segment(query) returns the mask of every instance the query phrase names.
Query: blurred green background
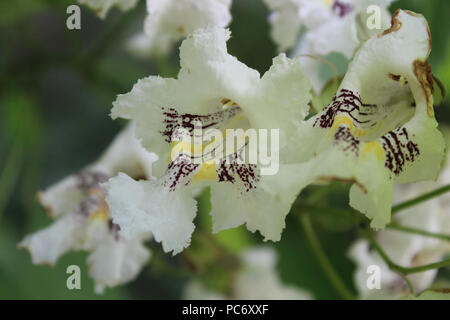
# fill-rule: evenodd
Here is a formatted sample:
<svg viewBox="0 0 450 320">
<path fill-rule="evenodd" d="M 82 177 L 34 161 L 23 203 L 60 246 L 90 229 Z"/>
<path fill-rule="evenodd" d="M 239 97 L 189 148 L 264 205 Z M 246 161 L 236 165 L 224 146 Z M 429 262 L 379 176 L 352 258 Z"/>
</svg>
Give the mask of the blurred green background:
<svg viewBox="0 0 450 320">
<path fill-rule="evenodd" d="M 111 120 L 108 115 L 116 94 L 128 92 L 137 79 L 153 74 L 175 76 L 178 69 L 178 51 L 176 47 L 166 60 L 137 59 L 125 50 L 125 41 L 142 28 L 145 15 L 145 1 L 141 0 L 136 8 L 126 13 L 113 9 L 104 21 L 100 20 L 87 7 L 82 7 L 82 30 L 69 31 L 65 26 L 67 6 L 76 2 L 63 0 L 2 0 L 0 4 L 0 299 L 7 299 L 138 299 L 179 298 L 184 283 L 194 275 L 220 289 L 226 273 L 218 267 L 214 269 L 215 256 L 209 257 L 208 241 L 202 240 L 202 230 L 209 231 L 208 204 L 208 190 L 200 197 L 199 234 L 186 254 L 172 257 L 163 254 L 159 244 L 150 243 L 154 256 L 135 282 L 105 291 L 104 295 L 93 294 L 93 281 L 88 277 L 84 252 L 72 252 L 64 256 L 55 267 L 32 265 L 28 253 L 17 249 L 17 243 L 27 234 L 47 226 L 51 222 L 35 199 L 36 190 L 45 188 L 69 174 L 79 170 L 96 159 L 125 123 Z M 233 21 L 230 27 L 234 35 L 229 42 L 229 51 L 243 62 L 262 73 L 268 69 L 277 51 L 269 36 L 268 12 L 261 0 L 235 0 L 232 7 Z M 318 299 L 340 298 L 321 270 L 302 231 L 295 215 L 291 213 L 287 220 L 287 227 L 280 242 L 272 244 L 279 253 L 278 269 L 283 281 L 309 290 Z M 408 9 L 424 14 L 430 25 L 433 41 L 431 60 L 433 70 L 448 90 L 450 83 L 450 0 L 404 0 L 395 2 L 391 7 L 391 13 L 397 8 Z M 357 237 L 351 226 L 319 217 L 313 221 L 325 249 L 334 265 L 349 287 L 353 288 L 353 264 L 346 256 L 348 246 Z M 246 245 L 262 243 L 260 237 L 240 228 L 220 233 L 215 239 L 232 253 L 237 252 Z M 82 290 L 69 291 L 66 287 L 66 266 L 77 263 L 82 269 Z M 323 201 L 347 208 L 347 190 L 340 185 L 329 187 L 329 193 Z M 436 111 L 438 121 L 450 123 L 449 97 Z M 190 272 L 185 262 L 187 256 L 206 267 Z M 439 276 L 448 279 L 449 275 L 441 272 Z M 306 196 L 314 191 L 308 188 Z"/>
</svg>

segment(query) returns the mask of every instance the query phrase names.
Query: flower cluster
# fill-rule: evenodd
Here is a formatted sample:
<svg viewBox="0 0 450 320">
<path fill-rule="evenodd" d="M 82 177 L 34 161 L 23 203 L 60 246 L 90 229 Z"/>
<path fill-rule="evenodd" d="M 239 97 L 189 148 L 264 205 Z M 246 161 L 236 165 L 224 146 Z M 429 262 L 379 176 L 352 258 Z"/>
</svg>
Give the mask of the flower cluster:
<svg viewBox="0 0 450 320">
<path fill-rule="evenodd" d="M 393 0 L 283 0 L 264 0 L 272 12 L 269 19 L 272 26 L 272 36 L 280 51 L 293 48 L 293 56 L 303 55 L 309 57 L 303 63 L 314 90 L 319 93 L 326 80 L 319 73 L 320 62 L 316 57 L 325 56 L 332 53 L 338 53 L 350 60 L 356 50 L 366 39 L 381 33 L 390 26 L 390 15 L 386 8 L 390 5 Z M 300 36 L 301 27 L 307 28 Z"/>
<path fill-rule="evenodd" d="M 128 46 L 131 52 L 144 57 L 156 54 L 162 55 L 167 53 L 175 42 L 185 37 L 199 28 L 211 25 L 221 27 L 225 27 L 231 22 L 231 15 L 229 10 L 231 5 L 231 0 L 147 0 L 147 10 L 148 14 L 144 26 L 144 32 L 136 35 L 129 41 Z"/>
<path fill-rule="evenodd" d="M 226 47 L 232 33 L 226 28 L 231 20 L 231 0 L 147 0 L 147 16 L 143 32 L 130 40 L 129 49 L 141 55 L 166 54 L 175 42 L 184 39 L 180 47 L 180 69 L 176 78 L 149 76 L 138 81 L 128 93 L 119 95 L 113 103 L 110 117 L 130 120 L 129 124 L 98 161 L 38 195 L 39 200 L 56 221 L 49 227 L 25 238 L 19 245 L 31 251 L 33 263 L 55 263 L 61 255 L 70 250 L 87 250 L 91 276 L 95 279 L 97 291 L 132 280 L 151 256 L 143 243 L 151 238 L 161 243 L 163 251 L 178 254 L 190 245 L 197 213 L 197 197 L 204 188 L 210 188 L 212 227 L 214 233 L 244 225 L 251 232 L 259 232 L 265 240 L 279 241 L 292 205 L 306 187 L 319 182 L 350 181 L 349 205 L 368 218 L 378 240 L 395 262 L 403 266 L 416 266 L 442 259 L 450 250 L 450 246 L 442 241 L 383 229 L 390 224 L 392 203 L 408 199 L 436 186 L 427 181 L 413 186 L 404 184 L 438 179 L 443 160 L 445 143 L 434 114 L 432 69 L 428 61 L 431 50 L 431 34 L 425 17 L 410 11 L 397 10 L 391 17 L 387 9 L 392 0 L 359 1 L 353 0 L 264 0 L 271 11 L 272 36 L 281 52 L 295 47 L 292 59 L 282 52 L 273 59 L 271 67 L 262 75 L 229 53 Z M 283 285 L 275 272 L 276 257 L 272 250 L 264 248 L 250 250 L 239 256 L 242 266 L 232 284 L 231 299 L 309 299 L 310 294 Z M 355 276 L 361 297 L 370 297 L 365 280 L 367 266 L 375 264 L 383 267 L 383 295 L 397 297 L 406 292 L 404 282 L 363 239 L 352 245 L 351 256 L 359 266 Z M 437 233 L 450 233 L 449 197 L 415 207 L 394 217 L 393 223 Z M 325 56 L 333 52 L 341 53 L 351 62 L 330 103 L 310 111 L 313 93 L 320 95 L 324 82 L 318 71 L 319 62 L 311 57 Z M 113 5 L 126 11 L 136 5 L 136 0 L 79 0 L 95 9 L 102 18 Z M 185 297 L 189 299 L 226 297 L 207 290 L 199 282 L 191 282 L 186 289 Z M 418 292 L 429 287 L 435 276 L 436 269 L 415 275 L 410 278 Z M 276 156 L 276 174 L 264 175 L 268 156 Z M 450 183 L 448 165 L 436 185 L 441 186 Z M 264 130 L 276 130 L 277 135 L 268 140 Z M 380 20 L 369 24 L 371 8 Z M 234 138 L 243 138 L 242 143 L 234 144 Z M 195 139 L 204 132 L 207 138 Z M 249 161 L 253 153 L 257 161 Z"/>
<path fill-rule="evenodd" d="M 250 231 L 259 230 L 265 239 L 279 240 L 284 226 L 284 219 L 297 195 L 306 186 L 316 181 L 337 179 L 354 182 L 350 195 L 350 205 L 370 218 L 374 228 L 382 228 L 389 222 L 394 182 L 406 183 L 437 178 L 445 145 L 442 136 L 438 130 L 433 110 L 431 69 L 427 61 L 431 42 L 428 26 L 424 18 L 411 12 L 399 11 L 392 17 L 392 26 L 381 35 L 367 40 L 356 54 L 332 102 L 316 115 L 306 120 L 310 96 L 308 83 L 299 58 L 292 60 L 282 54 L 274 59 L 272 67 L 263 77 L 227 53 L 225 45 L 230 32 L 218 27 L 197 30 L 193 35 L 184 41 L 180 49 L 181 69 L 177 79 L 165 79 L 153 76 L 139 81 L 130 93 L 118 97 L 112 110 L 112 118 L 121 117 L 136 121 L 137 133 L 144 146 L 161 156 L 155 164 L 155 174 L 159 180 L 137 182 L 122 174 L 105 184 L 108 191 L 107 199 L 114 221 L 121 226 L 121 234 L 128 239 L 143 231 L 151 231 L 166 251 L 180 252 L 189 242 L 196 210 L 194 197 L 199 188 L 210 186 L 214 233 L 246 223 Z M 238 163 L 239 153 L 245 153 L 245 146 L 229 155 L 233 160 L 197 165 L 183 158 L 183 153 L 170 157 L 175 142 L 173 136 L 182 128 L 194 135 L 194 120 L 202 121 L 203 128 L 280 128 L 280 168 L 276 176 L 261 176 L 257 165 Z"/>
</svg>

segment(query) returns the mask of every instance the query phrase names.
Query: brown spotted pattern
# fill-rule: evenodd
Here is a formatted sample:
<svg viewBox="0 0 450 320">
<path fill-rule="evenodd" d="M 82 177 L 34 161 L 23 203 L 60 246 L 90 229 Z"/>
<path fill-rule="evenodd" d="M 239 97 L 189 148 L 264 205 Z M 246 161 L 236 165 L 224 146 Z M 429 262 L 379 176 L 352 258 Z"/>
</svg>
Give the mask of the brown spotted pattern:
<svg viewBox="0 0 450 320">
<path fill-rule="evenodd" d="M 243 184 L 244 188 L 243 192 L 248 192 L 252 189 L 256 188 L 257 184 L 260 180 L 260 176 L 257 170 L 257 166 L 253 164 L 247 164 L 243 163 L 243 154 L 246 144 L 243 148 L 221 160 L 219 165 L 216 169 L 217 174 L 219 182 L 229 182 L 234 183 L 236 180 L 236 176 Z"/>
<path fill-rule="evenodd" d="M 332 6 L 332 11 L 341 18 L 342 18 L 348 15 L 353 9 L 351 5 L 347 3 L 339 1 L 340 0 L 335 0 Z"/>
<path fill-rule="evenodd" d="M 177 133 L 177 129 L 184 129 L 191 133 L 192 133 L 197 122 L 201 122 L 201 129 L 206 129 L 218 126 L 220 124 L 232 118 L 236 115 L 241 112 L 241 108 L 238 106 L 233 106 L 210 114 L 203 115 L 191 114 L 187 113 L 181 114 L 174 108 L 162 108 L 164 129 L 160 131 L 166 142 L 171 143 L 174 137 L 172 136 Z"/>
<path fill-rule="evenodd" d="M 322 128 L 331 128 L 334 122 L 335 118 L 338 114 L 345 114 L 351 118 L 355 122 L 361 125 L 372 126 L 377 123 L 371 123 L 370 118 L 364 119 L 366 117 L 375 114 L 377 110 L 376 105 L 366 104 L 363 103 L 360 96 L 352 91 L 345 89 L 341 89 L 337 95 L 335 95 L 331 103 L 323 111 L 320 117 L 317 118 L 313 125 L 314 127 L 318 126 Z"/>
<path fill-rule="evenodd" d="M 325 108 L 320 116 L 315 121 L 313 125 L 322 128 L 331 128 L 337 115 L 344 114 L 361 126 L 370 127 L 375 126 L 376 122 L 365 117 L 375 114 L 377 109 L 376 105 L 366 104 L 362 102 L 360 95 L 346 89 L 342 89 L 333 99 L 329 106 Z M 386 158 L 385 165 L 393 174 L 398 175 L 404 171 L 406 165 L 415 161 L 420 154 L 419 146 L 413 141 L 406 128 L 401 127 L 390 131 L 385 134 L 378 139 L 385 152 Z M 336 143 L 343 147 L 343 150 L 353 152 L 357 157 L 359 154 L 360 140 L 353 135 L 348 127 L 344 126 L 340 126 L 335 132 L 334 137 Z"/>
<path fill-rule="evenodd" d="M 398 128 L 389 132 L 381 137 L 382 145 L 386 155 L 385 165 L 390 171 L 396 175 L 398 175 L 404 170 L 405 166 L 408 162 L 414 162 L 420 154 L 420 149 L 419 151 L 418 145 L 411 140 L 406 128 Z"/>
</svg>

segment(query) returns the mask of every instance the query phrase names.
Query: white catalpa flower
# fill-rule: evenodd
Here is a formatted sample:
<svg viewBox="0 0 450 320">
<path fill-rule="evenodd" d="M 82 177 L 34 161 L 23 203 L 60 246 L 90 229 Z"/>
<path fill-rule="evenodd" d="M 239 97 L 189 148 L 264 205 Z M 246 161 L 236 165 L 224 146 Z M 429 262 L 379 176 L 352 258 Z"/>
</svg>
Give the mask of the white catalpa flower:
<svg viewBox="0 0 450 320">
<path fill-rule="evenodd" d="M 444 152 L 444 139 L 438 129 L 434 115 L 432 91 L 433 87 L 431 68 L 427 60 L 431 49 L 431 39 L 427 23 L 423 16 L 407 11 L 398 10 L 392 17 L 392 26 L 380 36 L 370 38 L 356 54 L 332 102 L 319 113 L 301 124 L 302 150 L 297 178 L 304 187 L 316 180 L 330 181 L 334 179 L 354 182 L 350 192 L 350 206 L 367 215 L 373 228 L 382 228 L 390 222 L 392 198 L 392 189 L 395 183 L 405 183 L 436 179 L 439 173 Z"/>
<path fill-rule="evenodd" d="M 269 17 L 269 21 L 271 25 L 271 37 L 278 46 L 278 51 L 284 51 L 294 46 L 297 40 L 298 34 L 303 23 L 300 18 L 300 9 L 302 6 L 302 0 L 264 0 L 265 3 L 272 12 Z M 311 1 L 311 6 L 326 6 L 320 1 Z M 325 20 L 321 17 L 314 17 L 314 20 L 311 16 L 311 21 L 320 20 L 318 21 Z M 317 10 L 313 13 L 319 13 L 321 14 L 326 12 L 326 10 Z"/>
<path fill-rule="evenodd" d="M 267 239 L 279 241 L 284 224 L 284 220 L 297 193 L 296 182 L 292 177 L 293 165 L 287 164 L 300 147 L 302 141 L 298 135 L 298 125 L 307 115 L 310 96 L 308 82 L 303 73 L 298 59 L 292 60 L 282 54 L 274 59 L 272 67 L 261 78 L 257 71 L 249 68 L 227 53 L 226 43 L 231 33 L 223 28 L 213 27 L 198 30 L 184 41 L 180 48 L 181 68 L 177 79 L 167 79 L 153 76 L 140 80 L 129 93 L 118 97 L 112 110 L 112 118 L 136 119 L 137 127 L 137 136 L 141 138 L 144 146 L 158 154 L 160 160 L 154 164 L 153 173 L 160 179 L 153 181 L 137 182 L 123 174 L 110 180 L 106 186 L 108 193 L 107 199 L 114 220 L 121 228 L 121 234 L 131 238 L 141 231 L 151 231 L 157 241 L 161 241 L 165 251 L 179 252 L 189 244 L 194 227 L 193 220 L 196 214 L 196 203 L 193 196 L 199 188 L 210 185 L 213 223 L 213 233 L 246 223 L 249 230 L 258 231 Z M 195 122 L 201 122 L 201 128 L 206 131 L 214 129 L 225 133 L 226 139 L 230 128 L 279 130 L 279 154 L 280 162 L 277 175 L 261 175 L 264 165 L 241 162 L 242 156 L 249 151 L 250 142 L 232 150 L 223 157 L 200 164 L 185 160 L 182 153 L 175 157 L 172 152 L 182 146 L 188 149 L 197 147 L 173 141 L 180 129 L 195 135 Z M 210 144 L 200 145 L 200 156 L 207 157 L 223 147 L 223 142 L 215 138 Z M 270 146 L 271 155 L 278 155 L 278 149 L 274 150 Z M 259 131 L 254 131 L 259 140 L 263 138 Z M 278 143 L 269 137 L 274 147 Z M 264 153 L 264 148 L 259 148 L 258 152 Z"/>
<path fill-rule="evenodd" d="M 372 36 L 380 33 L 389 27 L 390 15 L 387 8 L 393 0 L 264 0 L 269 8 L 273 11 L 269 19 L 272 26 L 272 36 L 280 51 L 284 51 L 295 46 L 293 56 L 303 55 L 311 57 L 302 61 L 315 91 L 319 93 L 327 79 L 319 73 L 321 63 L 316 57 L 325 56 L 334 52 L 339 53 L 350 59 L 360 44 Z M 297 40 L 302 26 L 307 28 L 298 41 Z M 376 8 L 376 12 L 371 8 Z"/>
<path fill-rule="evenodd" d="M 385 262 L 366 240 L 357 240 L 350 250 L 350 255 L 357 265 L 355 276 L 355 283 L 362 298 L 397 298 L 408 295 L 408 286 L 400 276 L 389 269 Z M 380 245 L 394 263 L 404 267 L 415 267 L 440 261 L 450 253 L 450 242 L 395 230 L 384 230 L 376 233 L 376 238 Z M 399 212 L 393 219 L 395 224 L 415 229 L 427 231 L 433 233 L 450 234 L 450 194 L 445 194 Z M 394 190 L 394 199 L 397 204 L 417 197 L 425 193 L 450 184 L 450 160 L 447 154 L 447 160 L 437 182 L 422 182 L 397 186 Z M 436 269 L 407 275 L 417 293 L 427 289 L 432 285 L 438 270 Z M 377 265 L 381 271 L 381 290 L 369 290 L 366 284 L 368 275 L 367 268 L 372 265 Z M 444 131 L 448 142 L 450 137 L 450 131 Z"/>
<path fill-rule="evenodd" d="M 242 266 L 241 268 L 233 279 L 231 294 L 227 297 L 219 293 L 206 289 L 201 283 L 194 281 L 187 284 L 182 298 L 189 300 L 199 300 L 212 299 L 217 300 L 221 299 L 244 300 L 309 300 L 313 298 L 309 293 L 293 286 L 289 286 L 282 283 L 276 271 L 276 265 L 277 259 L 275 250 L 268 247 L 263 247 L 259 248 L 254 248 L 246 250 L 241 256 Z"/>
<path fill-rule="evenodd" d="M 197 29 L 210 26 L 227 27 L 231 20 L 230 8 L 231 6 L 231 0 L 147 0 L 147 7 L 148 15 L 145 21 L 144 28 L 144 32 L 133 37 L 128 44 L 129 50 L 139 56 L 149 56 L 154 53 L 164 54 L 168 52 L 174 42 L 184 38 L 189 34 L 193 33 Z"/>
<path fill-rule="evenodd" d="M 101 158 L 96 162 L 79 173 L 68 177 L 45 191 L 38 194 L 39 200 L 47 211 L 56 221 L 50 226 L 26 237 L 18 246 L 30 250 L 32 262 L 36 264 L 55 264 L 59 257 L 71 250 L 86 250 L 90 252 L 88 259 L 89 273 L 95 280 L 97 292 L 102 292 L 105 286 L 113 286 L 130 281 L 135 277 L 150 257 L 150 252 L 143 246 L 143 241 L 149 239 L 151 235 L 142 233 L 132 240 L 126 240 L 119 236 L 119 226 L 113 223 L 105 200 L 104 190 L 100 187 L 101 183 L 120 172 L 125 172 L 136 178 L 151 178 L 151 166 L 157 157 L 142 148 L 139 141 L 134 137 L 134 127 L 130 125 L 119 134 Z"/>
<path fill-rule="evenodd" d="M 136 6 L 138 0 L 78 0 L 79 3 L 86 5 L 93 9 L 98 16 L 103 19 L 106 17 L 109 11 L 112 7 L 116 6 L 122 10 L 122 11 L 126 11 L 131 9 Z"/>
</svg>

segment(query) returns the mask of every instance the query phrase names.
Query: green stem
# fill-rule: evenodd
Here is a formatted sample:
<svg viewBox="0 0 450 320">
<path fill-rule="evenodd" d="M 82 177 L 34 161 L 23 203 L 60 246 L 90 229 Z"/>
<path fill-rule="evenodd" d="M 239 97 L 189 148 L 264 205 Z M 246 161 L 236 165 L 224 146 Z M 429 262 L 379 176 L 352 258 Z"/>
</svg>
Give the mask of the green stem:
<svg viewBox="0 0 450 320">
<path fill-rule="evenodd" d="M 375 239 L 371 231 L 366 230 L 365 234 L 367 238 L 371 244 L 386 263 L 391 270 L 398 272 L 404 275 L 422 272 L 434 269 L 445 267 L 450 265 L 450 259 L 446 259 L 436 263 L 433 263 L 415 267 L 404 267 L 399 265 L 392 261 L 386 253 L 381 247 Z"/>
<path fill-rule="evenodd" d="M 423 230 L 415 228 L 404 226 L 399 225 L 392 223 L 387 226 L 387 228 L 402 232 L 416 234 L 424 236 L 429 237 L 435 238 L 447 241 L 450 241 L 450 235 L 443 234 L 439 233 L 430 232 Z"/>
<path fill-rule="evenodd" d="M 351 292 L 345 285 L 337 273 L 334 269 L 327 257 L 322 247 L 314 230 L 310 219 L 307 214 L 301 214 L 299 218 L 304 231 L 307 238 L 310 243 L 314 253 L 326 275 L 333 285 L 339 294 L 345 299 L 350 300 L 355 299 L 354 295 Z"/>
<path fill-rule="evenodd" d="M 440 239 L 446 241 L 450 241 L 450 235 L 438 233 L 430 232 L 424 230 L 398 225 L 394 223 L 388 224 L 386 228 L 402 232 L 416 234 L 424 236 L 429 237 Z M 334 208 L 315 206 L 305 203 L 299 203 L 299 207 L 303 210 L 306 210 L 311 213 L 324 213 L 336 216 L 337 217 L 346 217 L 347 210 L 340 209 L 338 208 Z M 363 222 L 365 218 L 360 215 L 355 215 L 356 219 L 355 222 Z"/>
<path fill-rule="evenodd" d="M 21 144 L 16 144 L 11 151 L 7 159 L 0 178 L 0 220 L 2 216 L 10 196 L 12 192 L 19 174 L 22 162 L 22 156 L 23 150 Z"/>
<path fill-rule="evenodd" d="M 450 192 L 450 184 L 445 186 L 444 186 L 435 190 L 424 194 L 420 196 L 393 206 L 391 211 L 393 215 L 398 212 L 405 209 L 416 205 L 420 203 L 441 195 L 445 193 Z"/>
<path fill-rule="evenodd" d="M 407 276 L 397 272 L 398 275 L 405 281 L 408 286 L 410 293 L 411 294 L 414 296 L 416 296 L 415 290 L 412 283 Z"/>
</svg>

